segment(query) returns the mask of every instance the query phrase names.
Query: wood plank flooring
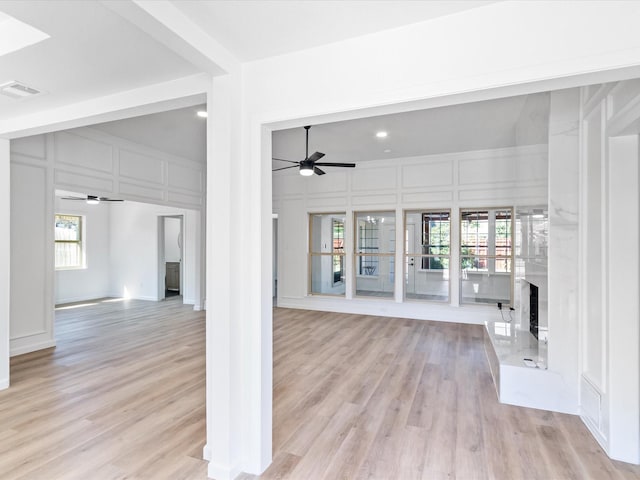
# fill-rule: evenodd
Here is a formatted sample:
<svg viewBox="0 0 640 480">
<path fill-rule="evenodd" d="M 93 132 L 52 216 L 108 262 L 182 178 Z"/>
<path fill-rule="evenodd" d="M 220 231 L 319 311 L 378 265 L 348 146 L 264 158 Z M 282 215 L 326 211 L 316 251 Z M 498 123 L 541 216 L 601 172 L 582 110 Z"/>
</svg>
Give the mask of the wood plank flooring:
<svg viewBox="0 0 640 480">
<path fill-rule="evenodd" d="M 0 393 L 0 480 L 42 480 L 193 479 L 206 479 L 207 464 L 202 459 L 202 448 L 205 442 L 205 315 L 173 299 L 164 302 L 124 301 L 92 301 L 56 310 L 57 348 L 14 357 L 11 364 L 11 388 Z"/>
<path fill-rule="evenodd" d="M 483 349 L 482 327 L 478 326 L 283 309 L 275 309 L 274 321 L 274 462 L 262 476 L 241 475 L 240 479 L 349 480 L 374 479 L 424 480 L 527 479 L 553 480 L 570 479 L 640 479 L 640 468 L 609 460 L 578 417 L 499 404 Z"/>
<path fill-rule="evenodd" d="M 274 309 L 274 464 L 260 477 L 243 474 L 240 478 L 311 480 L 408 479 L 499 479 L 610 479 L 623 480 L 640 479 L 640 468 L 609 460 L 577 417 L 498 404 L 484 353 L 481 327 L 454 324 L 283 309 Z M 0 393 L 0 480 L 206 479 L 206 462 L 200 459 L 205 437 L 205 346 L 204 315 L 172 299 L 161 303 L 136 301 L 102 302 L 57 311 L 58 347 L 12 359 L 12 387 Z"/>
</svg>

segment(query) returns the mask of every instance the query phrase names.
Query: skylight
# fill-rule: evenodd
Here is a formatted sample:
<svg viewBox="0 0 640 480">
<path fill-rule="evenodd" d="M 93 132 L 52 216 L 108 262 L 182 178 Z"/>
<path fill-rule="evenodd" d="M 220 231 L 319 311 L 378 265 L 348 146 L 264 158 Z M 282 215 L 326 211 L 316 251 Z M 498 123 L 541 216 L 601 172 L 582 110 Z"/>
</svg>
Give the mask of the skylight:
<svg viewBox="0 0 640 480">
<path fill-rule="evenodd" d="M 0 11 L 0 56 L 16 51 L 49 38 L 49 35 Z"/>
</svg>

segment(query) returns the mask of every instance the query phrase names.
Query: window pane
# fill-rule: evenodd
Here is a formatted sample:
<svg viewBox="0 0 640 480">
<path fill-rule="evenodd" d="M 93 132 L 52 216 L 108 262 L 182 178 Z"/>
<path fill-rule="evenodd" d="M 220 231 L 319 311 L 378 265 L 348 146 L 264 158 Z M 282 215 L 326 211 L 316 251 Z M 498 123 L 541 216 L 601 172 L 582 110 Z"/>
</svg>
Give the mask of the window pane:
<svg viewBox="0 0 640 480">
<path fill-rule="evenodd" d="M 405 298 L 412 299 L 435 301 L 449 301 L 449 257 L 417 257 L 406 256 L 407 266 L 405 273 Z M 420 264 L 427 267 L 422 269 L 414 268 Z"/>
<path fill-rule="evenodd" d="M 81 239 L 81 217 L 77 216 L 61 215 L 55 215 L 55 240 L 80 241 Z"/>
<path fill-rule="evenodd" d="M 356 274 L 356 295 L 361 296 L 393 297 L 394 292 L 395 264 L 393 256 L 356 256 L 356 271 L 361 273 Z"/>
<path fill-rule="evenodd" d="M 488 211 L 463 211 L 461 214 L 461 245 L 463 254 L 486 254 L 488 242 Z"/>
<path fill-rule="evenodd" d="M 507 305 L 511 302 L 510 298 L 511 292 L 511 275 L 490 274 L 471 270 L 463 270 L 461 277 L 461 298 L 464 303 L 487 303 L 494 304 L 501 302 Z"/>
<path fill-rule="evenodd" d="M 55 243 L 55 266 L 58 268 L 63 268 L 80 267 L 83 265 L 81 244 L 72 242 L 66 243 Z"/>
<path fill-rule="evenodd" d="M 356 213 L 356 253 L 366 254 L 385 253 L 395 253 L 395 216 L 394 212 L 369 212 L 365 213 Z"/>
<path fill-rule="evenodd" d="M 317 255 L 311 254 L 311 288 L 310 293 L 315 294 L 344 295 L 345 291 L 345 284 L 340 273 L 336 278 L 336 271 L 334 270 L 336 263 L 344 264 L 344 257 L 340 255 Z"/>
<path fill-rule="evenodd" d="M 345 291 L 344 277 L 345 273 L 344 248 L 344 213 L 322 213 L 320 214 L 310 214 L 310 254 L 311 258 L 310 267 L 310 284 L 309 289 L 310 293 L 321 294 L 344 295 Z"/>
</svg>

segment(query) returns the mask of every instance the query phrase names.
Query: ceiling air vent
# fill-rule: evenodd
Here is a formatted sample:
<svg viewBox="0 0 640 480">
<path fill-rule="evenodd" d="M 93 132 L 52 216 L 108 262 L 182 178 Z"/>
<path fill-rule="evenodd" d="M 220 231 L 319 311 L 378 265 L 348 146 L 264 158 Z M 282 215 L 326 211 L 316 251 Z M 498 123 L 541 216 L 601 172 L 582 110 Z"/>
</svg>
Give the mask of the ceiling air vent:
<svg viewBox="0 0 640 480">
<path fill-rule="evenodd" d="M 33 96 L 41 93 L 40 91 L 35 89 L 16 81 L 11 81 L 0 85 L 0 93 L 11 98 L 18 99 Z"/>
</svg>

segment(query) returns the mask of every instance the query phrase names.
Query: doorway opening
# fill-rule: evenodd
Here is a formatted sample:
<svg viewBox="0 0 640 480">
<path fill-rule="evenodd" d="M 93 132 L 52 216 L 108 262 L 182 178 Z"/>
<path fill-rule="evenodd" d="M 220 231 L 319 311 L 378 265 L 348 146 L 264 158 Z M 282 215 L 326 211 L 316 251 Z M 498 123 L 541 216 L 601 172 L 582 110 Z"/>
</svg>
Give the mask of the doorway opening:
<svg viewBox="0 0 640 480">
<path fill-rule="evenodd" d="M 159 241 L 158 256 L 158 299 L 166 299 L 183 295 L 183 243 L 183 228 L 184 220 L 182 215 L 168 215 L 166 216 L 159 216 L 158 223 L 159 221 L 158 236 Z"/>
</svg>

